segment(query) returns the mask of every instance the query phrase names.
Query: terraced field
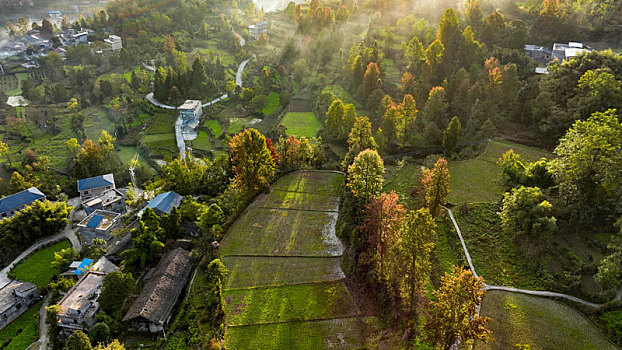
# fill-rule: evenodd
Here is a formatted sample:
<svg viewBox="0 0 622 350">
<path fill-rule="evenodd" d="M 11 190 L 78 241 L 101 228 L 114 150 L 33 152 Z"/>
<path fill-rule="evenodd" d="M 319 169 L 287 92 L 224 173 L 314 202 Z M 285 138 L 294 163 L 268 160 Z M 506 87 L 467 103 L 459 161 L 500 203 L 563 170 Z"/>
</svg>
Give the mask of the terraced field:
<svg viewBox="0 0 622 350">
<path fill-rule="evenodd" d="M 363 336 L 367 330 L 373 328 L 374 317 L 364 317 L 346 285 L 339 261 L 344 248 L 335 235 L 335 227 L 343 183 L 343 175 L 334 172 L 305 171 L 288 174 L 273 184 L 271 193 L 260 196 L 233 225 L 221 243 L 221 256 L 229 273 L 224 285 L 225 310 L 227 327 L 225 341 L 228 348 L 233 350 L 274 349 L 354 349 L 363 346 Z"/>
</svg>

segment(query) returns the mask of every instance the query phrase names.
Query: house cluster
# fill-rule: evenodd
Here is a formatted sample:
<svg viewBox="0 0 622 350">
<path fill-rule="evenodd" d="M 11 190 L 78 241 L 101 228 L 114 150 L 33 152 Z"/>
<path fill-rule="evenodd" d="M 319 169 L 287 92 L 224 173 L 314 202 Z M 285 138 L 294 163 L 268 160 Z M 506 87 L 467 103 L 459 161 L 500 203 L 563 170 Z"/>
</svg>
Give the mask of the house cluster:
<svg viewBox="0 0 622 350">
<path fill-rule="evenodd" d="M 12 56 L 22 55 L 24 60 L 23 67 L 30 69 L 38 67 L 37 59 L 46 55 L 53 51 L 63 56 L 66 54 L 66 47 L 80 45 L 90 45 L 88 36 L 96 32 L 89 29 L 82 29 L 78 30 L 71 28 L 53 35 L 45 34 L 36 29 L 29 31 L 28 35 L 10 40 L 0 47 L 0 51 L 3 55 Z M 99 49 L 96 53 L 104 53 L 104 51 L 117 51 L 122 49 L 122 38 L 116 35 L 110 35 L 102 41 L 105 43 L 106 50 Z"/>
<path fill-rule="evenodd" d="M 524 46 L 524 51 L 527 56 L 535 60 L 540 65 L 546 66 L 552 61 L 556 59 L 560 62 L 567 61 L 579 55 L 593 51 L 592 48 L 579 42 L 570 42 L 568 43 L 554 43 L 552 50 L 549 49 L 542 46 L 532 45 L 529 44 Z M 547 68 L 543 67 L 536 68 L 536 73 L 541 74 L 548 74 Z"/>
<path fill-rule="evenodd" d="M 254 40 L 258 39 L 260 34 L 262 33 L 267 34 L 268 32 L 268 27 L 266 22 L 264 21 L 260 21 L 262 22 L 257 22 L 253 24 L 248 26 L 248 30 L 249 34 Z"/>
</svg>

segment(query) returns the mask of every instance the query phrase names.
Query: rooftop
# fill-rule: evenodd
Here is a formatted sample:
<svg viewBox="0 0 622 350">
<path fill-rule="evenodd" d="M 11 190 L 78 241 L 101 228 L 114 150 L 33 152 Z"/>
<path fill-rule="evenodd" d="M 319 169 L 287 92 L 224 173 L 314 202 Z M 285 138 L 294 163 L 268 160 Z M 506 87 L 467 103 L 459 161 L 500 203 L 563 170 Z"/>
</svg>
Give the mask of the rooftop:
<svg viewBox="0 0 622 350">
<path fill-rule="evenodd" d="M 146 284 L 133 304 L 123 319 L 124 322 L 139 317 L 143 317 L 151 322 L 160 324 L 167 321 L 177 300 L 183 289 L 189 276 L 192 267 L 190 255 L 190 252 L 180 248 L 171 251 L 165 256 L 160 261 L 156 267 L 153 275 Z"/>
<path fill-rule="evenodd" d="M 77 185 L 78 183 L 78 191 L 80 191 L 112 185 L 114 186 L 114 178 L 113 174 L 107 174 L 85 179 L 78 180 Z"/>
<path fill-rule="evenodd" d="M 120 214 L 103 210 L 96 210 L 93 212 L 78 224 L 79 228 L 80 227 L 94 228 L 100 230 L 107 230 L 114 222 L 120 215 Z"/>
<path fill-rule="evenodd" d="M 123 197 L 123 194 L 119 191 L 115 189 L 111 189 L 102 193 L 102 194 L 83 203 L 86 207 L 92 207 L 100 203 L 104 206 L 114 202 Z"/>
<path fill-rule="evenodd" d="M 193 110 L 201 106 L 202 102 L 198 100 L 187 100 L 177 109 L 182 110 L 193 109 Z"/>
<path fill-rule="evenodd" d="M 32 202 L 36 200 L 44 199 L 45 195 L 35 187 L 32 187 L 28 189 L 5 197 L 0 200 L 0 213 L 10 211 L 20 207 L 21 206 Z"/>
<path fill-rule="evenodd" d="M 74 310 L 82 310 L 98 298 L 100 290 L 105 274 L 101 272 L 91 271 L 86 274 L 86 276 L 77 282 L 61 300 L 58 304 L 61 310 L 61 314 L 66 312 L 71 309 Z"/>
<path fill-rule="evenodd" d="M 159 194 L 152 200 L 148 203 L 146 207 L 141 210 L 141 214 L 146 208 L 157 209 L 165 213 L 169 213 L 173 207 L 178 207 L 183 197 L 175 192 L 170 191 L 168 192 Z"/>
<path fill-rule="evenodd" d="M 19 299 L 14 293 L 15 290 L 22 292 L 25 292 L 29 290 L 37 287 L 33 284 L 29 282 L 23 282 L 14 280 L 0 290 L 0 314 L 4 313 L 14 305 Z"/>
</svg>

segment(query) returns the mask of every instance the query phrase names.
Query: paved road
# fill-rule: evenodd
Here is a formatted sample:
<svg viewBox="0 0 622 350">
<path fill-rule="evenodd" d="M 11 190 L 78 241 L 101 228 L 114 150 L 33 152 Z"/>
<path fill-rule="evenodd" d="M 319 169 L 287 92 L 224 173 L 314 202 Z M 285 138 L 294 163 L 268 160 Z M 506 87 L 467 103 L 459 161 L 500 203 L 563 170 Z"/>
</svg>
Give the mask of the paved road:
<svg viewBox="0 0 622 350">
<path fill-rule="evenodd" d="M 561 293 L 546 291 L 542 291 L 523 289 L 511 287 L 484 284 L 484 289 L 489 290 L 497 290 L 520 293 L 525 294 L 545 297 L 562 298 L 582 304 L 592 308 L 598 309 L 610 303 L 622 300 L 622 289 L 619 289 L 614 299 L 608 303 L 599 304 L 597 303 L 592 303 L 573 296 Z M 469 253 L 459 227 L 454 217 L 453 213 L 449 208 L 445 208 L 447 211 L 459 237 L 470 268 L 474 276 L 478 276 L 476 272 Z"/>
</svg>

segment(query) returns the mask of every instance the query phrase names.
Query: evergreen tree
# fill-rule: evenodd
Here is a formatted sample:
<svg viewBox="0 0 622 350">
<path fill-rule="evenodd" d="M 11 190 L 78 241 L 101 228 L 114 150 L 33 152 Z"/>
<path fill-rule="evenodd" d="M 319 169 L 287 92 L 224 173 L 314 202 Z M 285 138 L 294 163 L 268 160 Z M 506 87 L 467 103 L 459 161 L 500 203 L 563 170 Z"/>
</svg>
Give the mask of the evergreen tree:
<svg viewBox="0 0 622 350">
<path fill-rule="evenodd" d="M 447 167 L 447 162 L 444 158 L 440 158 L 434 165 L 433 169 L 426 169 L 421 180 L 424 187 L 426 203 L 429 210 L 433 217 L 436 217 L 440 214 L 441 206 L 444 205 L 449 194 L 449 182 L 450 176 Z"/>
<path fill-rule="evenodd" d="M 458 117 L 454 116 L 446 130 L 443 133 L 443 146 L 444 152 L 446 156 L 450 156 L 457 152 L 457 149 L 460 138 L 461 124 Z"/>
</svg>

